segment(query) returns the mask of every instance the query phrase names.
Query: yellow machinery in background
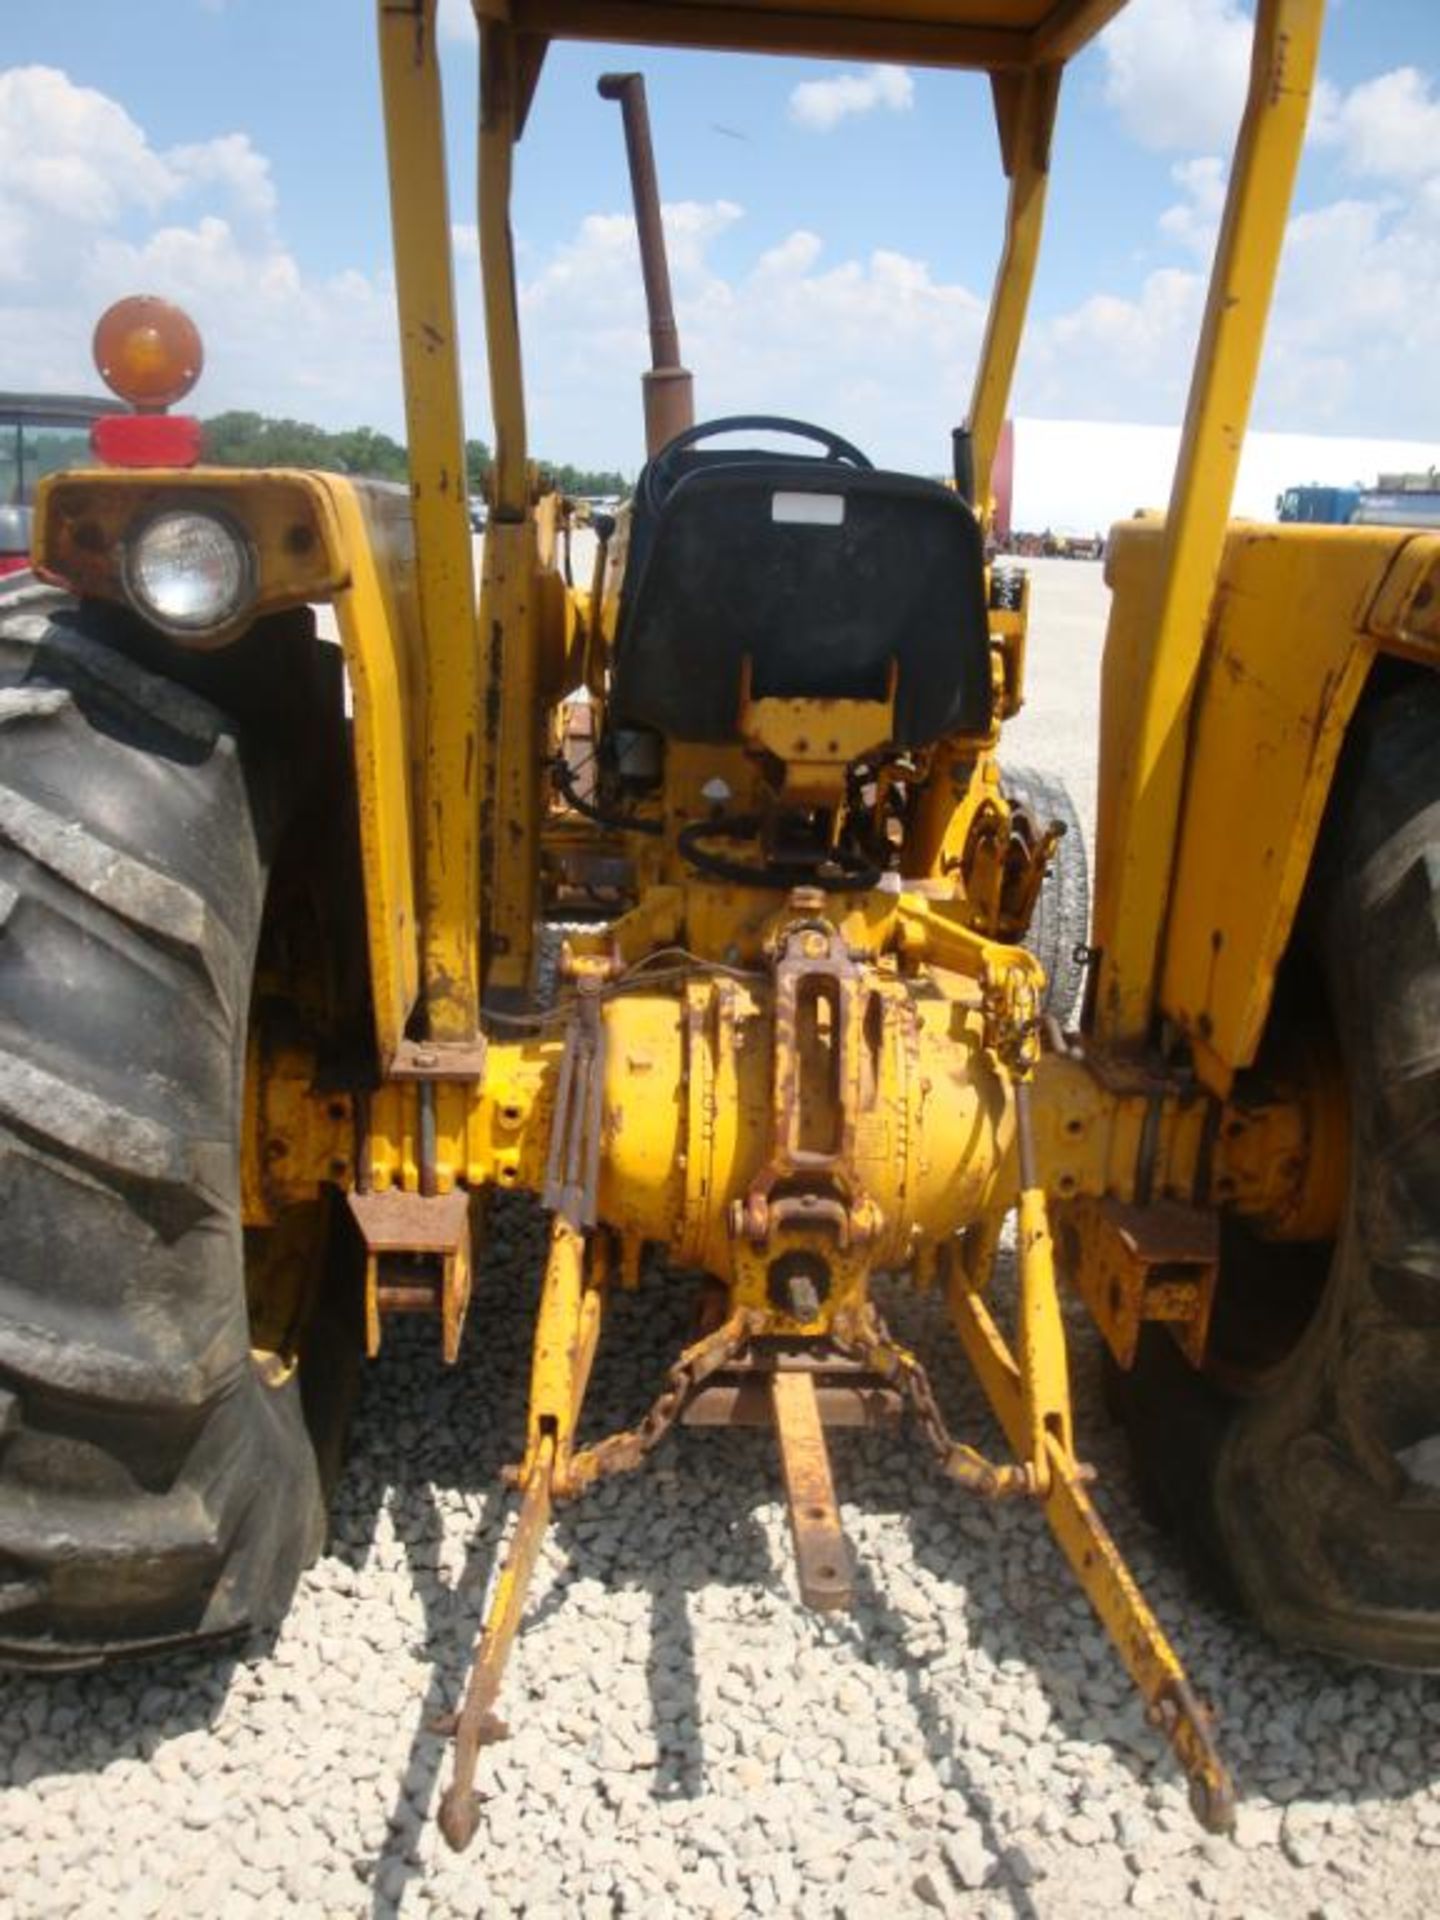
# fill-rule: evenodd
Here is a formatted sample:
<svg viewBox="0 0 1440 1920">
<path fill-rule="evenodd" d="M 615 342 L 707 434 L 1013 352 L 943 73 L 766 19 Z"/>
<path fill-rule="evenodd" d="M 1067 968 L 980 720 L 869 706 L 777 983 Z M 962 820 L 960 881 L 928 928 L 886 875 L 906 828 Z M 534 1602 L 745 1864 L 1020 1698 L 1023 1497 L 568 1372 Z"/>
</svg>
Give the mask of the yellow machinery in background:
<svg viewBox="0 0 1440 1920">
<path fill-rule="evenodd" d="M 1440 1532 L 1420 1462 L 1434 1419 L 1434 1059 L 1433 779 L 1416 744 L 1432 737 L 1440 539 L 1413 532 L 1229 526 L 1227 517 L 1316 66 L 1322 0 L 1263 0 L 1169 512 L 1113 531 L 1090 976 L 1079 1027 L 1029 940 L 1060 826 L 1005 779 L 999 745 L 1024 692 L 1027 587 L 985 564 L 989 482 L 1037 259 L 1061 75 L 1121 0 L 480 1 L 479 227 L 496 452 L 478 605 L 472 583 L 434 0 L 378 0 L 411 467 L 409 495 L 327 475 L 206 469 L 163 409 L 198 372 L 198 349 L 153 302 L 110 322 L 107 374 L 140 409 L 101 469 L 49 481 L 38 514 L 36 570 L 79 604 L 30 586 L 3 606 L 2 1106 L 14 1136 L 0 1348 L 10 1440 L 0 1468 L 0 1656 L 64 1665 L 204 1638 L 279 1613 L 319 1535 L 323 1329 L 353 1308 L 372 1354 L 392 1312 L 433 1312 L 453 1361 L 470 1302 L 474 1197 L 496 1187 L 535 1193 L 550 1216 L 514 1533 L 488 1600 L 441 1822 L 457 1846 L 476 1830 L 475 1774 L 549 1514 L 607 1474 L 635 1469 L 678 1421 L 770 1424 L 781 1449 L 803 1600 L 844 1606 L 852 1574 L 826 1458 L 825 1427 L 906 1414 L 961 1493 L 1037 1502 L 1216 1830 L 1233 1809 L 1208 1717 L 1098 1515 L 1074 1429 L 1059 1284 L 1073 1286 L 1103 1333 L 1147 1478 L 1264 1624 L 1315 1646 L 1418 1665 L 1440 1658 Z M 568 585 L 557 562 L 572 507 L 541 488 L 528 456 L 510 206 L 512 162 L 552 38 L 910 62 L 988 73 L 1009 195 L 1000 269 L 952 488 L 882 471 L 834 431 L 761 415 L 695 425 L 668 297 L 643 99 L 632 76 L 601 83 L 625 108 L 656 357 L 645 386 L 649 462 L 589 581 Z M 581 1409 L 608 1302 L 653 1252 L 708 1279 L 701 1318 L 637 1429 L 581 1444 Z M 1005 1459 L 948 1430 L 919 1359 L 893 1339 L 871 1293 L 877 1271 L 937 1287 L 1006 1440 Z M 334 606 L 354 720 L 297 609 Z M 94 1246 L 127 1269 L 123 1303 L 96 1296 Z M 23 1435 L 71 1424 L 64 1465 L 38 1439 L 7 1484 Z M 31 1495 L 63 1475 L 64 1538 Z M 577 698 L 586 713 L 585 769 L 564 748 Z M 156 1498 L 115 1495 L 115 1459 Z M 70 781 L 73 831 L 56 826 L 55 784 Z M 102 989 L 126 1037 L 96 1035 Z M 62 1365 L 68 1313 L 87 1330 Z M 336 1255 L 357 1230 L 361 1273 Z"/>
</svg>

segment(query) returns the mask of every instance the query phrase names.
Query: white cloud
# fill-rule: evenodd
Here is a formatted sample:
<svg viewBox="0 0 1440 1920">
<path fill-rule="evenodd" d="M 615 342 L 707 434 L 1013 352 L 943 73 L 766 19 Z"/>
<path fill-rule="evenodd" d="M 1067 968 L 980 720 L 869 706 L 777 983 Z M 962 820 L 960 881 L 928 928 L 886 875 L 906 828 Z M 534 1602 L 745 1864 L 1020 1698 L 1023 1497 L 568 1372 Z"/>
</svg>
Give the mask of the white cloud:
<svg viewBox="0 0 1440 1920">
<path fill-rule="evenodd" d="M 1392 198 L 1345 197 L 1293 215 L 1282 255 L 1253 417 L 1256 426 L 1403 437 L 1440 418 L 1440 156 L 1437 152 L 1435 176 L 1414 192 Z M 1187 197 L 1161 216 L 1161 232 L 1193 258 L 1194 265 L 1161 267 L 1150 273 L 1135 294 L 1098 293 L 1036 328 L 1022 359 L 1018 407 L 1035 414 L 1080 411 L 1097 418 L 1166 421 L 1182 416 L 1201 317 L 1221 186 L 1217 164 L 1197 161 L 1174 170 Z"/>
<path fill-rule="evenodd" d="M 1161 233 L 1203 261 L 1208 261 L 1212 254 L 1224 206 L 1226 178 L 1223 162 L 1213 157 L 1199 157 L 1177 163 L 1172 169 L 1172 176 L 1186 197 L 1163 212 L 1158 223 Z"/>
<path fill-rule="evenodd" d="M 802 82 L 791 91 L 789 106 L 791 119 L 812 131 L 828 132 L 848 117 L 866 115 L 881 107 L 891 111 L 908 111 L 913 104 L 914 84 L 910 73 L 901 66 L 879 64 L 860 74 L 845 73 L 828 79 Z"/>
<path fill-rule="evenodd" d="M 113 222 L 129 207 L 157 211 L 177 188 L 174 173 L 121 106 L 95 90 L 74 85 L 59 69 L 35 66 L 0 72 L 0 183 L 13 209 L 39 221 Z"/>
<path fill-rule="evenodd" d="M 1229 152 L 1239 123 L 1248 83 L 1254 8 L 1237 0 L 1134 0 L 1100 37 L 1104 97 L 1131 136 L 1150 149 L 1205 153 Z M 1313 145 L 1338 150 L 1346 167 L 1357 176 L 1402 181 L 1428 178 L 1440 159 L 1440 104 L 1432 77 L 1407 65 L 1362 82 L 1346 93 L 1325 76 L 1317 76 L 1312 95 L 1307 136 Z"/>
<path fill-rule="evenodd" d="M 823 242 L 819 236 L 807 230 L 799 229 L 788 236 L 783 242 L 761 254 L 755 269 L 757 278 L 772 276 L 778 279 L 797 274 L 803 275 L 815 264 L 823 250 Z"/>
<path fill-rule="evenodd" d="M 1190 362 L 1203 308 L 1205 279 L 1198 271 L 1166 267 L 1149 273 L 1134 299 L 1102 291 L 1090 296 L 1069 311 L 1035 326 L 1023 354 L 1015 410 L 1040 414 L 1084 411 L 1091 418 L 1118 420 L 1173 420 L 1183 413 Z"/>
<path fill-rule="evenodd" d="M 889 249 L 829 261 L 820 235 L 802 228 L 751 256 L 751 263 L 728 275 L 716 263 L 716 242 L 725 237 L 727 256 L 743 248 L 744 224 L 740 208 L 723 202 L 664 209 L 683 357 L 694 373 L 700 415 L 768 411 L 817 420 L 851 437 L 882 463 L 941 471 L 948 461 L 948 429 L 963 416 L 984 323 L 984 304 L 971 289 L 937 279 L 928 263 Z M 595 215 L 529 279 L 521 294 L 536 450 L 571 448 L 567 457 L 598 464 L 640 459 L 639 374 L 649 350 L 633 223 L 628 215 Z"/>
<path fill-rule="evenodd" d="M 1433 77 L 1407 65 L 1343 90 L 1322 76 L 1314 89 L 1300 210 L 1289 221 L 1254 417 L 1269 424 L 1399 434 L 1440 413 L 1440 100 Z M 1095 296 L 1041 330 L 1039 349 L 1027 364 L 1039 405 L 1060 408 L 1062 395 L 1104 377 L 1098 364 L 1107 343 L 1121 343 L 1131 362 L 1100 391 L 1128 382 L 1130 414 L 1145 419 L 1172 417 L 1186 386 L 1203 294 L 1198 268 L 1208 268 L 1223 210 L 1226 173 L 1214 153 L 1228 151 L 1246 89 L 1251 9 L 1234 0 L 1135 0 L 1102 37 L 1106 98 L 1133 137 L 1152 148 L 1190 153 L 1171 170 L 1181 196 L 1159 216 L 1158 237 L 1188 262 L 1150 275 L 1138 292 Z M 1318 154 L 1337 164 L 1352 185 L 1340 198 L 1317 198 Z M 1067 373 L 1061 350 L 1076 355 Z"/>
<path fill-rule="evenodd" d="M 218 185 L 226 188 L 237 207 L 254 218 L 267 221 L 276 211 L 276 196 L 268 160 L 252 146 L 247 134 L 233 133 L 207 142 L 171 148 L 164 158 L 179 182 L 191 189 Z"/>
<path fill-rule="evenodd" d="M 110 230 L 135 216 L 152 217 L 185 198 L 218 189 L 236 214 L 264 223 L 274 214 L 275 198 L 268 162 L 241 132 L 160 152 L 119 104 L 93 89 L 77 86 L 58 69 L 36 66 L 0 71 L 0 203 L 6 206 L 6 245 L 0 252 L 0 283 L 23 284 L 57 278 L 57 266 L 84 233 Z"/>
<path fill-rule="evenodd" d="M 1292 222 L 1279 282 L 1263 394 L 1276 421 L 1299 415 L 1311 426 L 1404 434 L 1440 418 L 1440 182 L 1438 178 L 1426 192 L 1399 206 L 1349 198 L 1300 214 Z"/>
<path fill-rule="evenodd" d="M 1105 67 L 1104 96 L 1133 137 L 1151 149 L 1208 152 L 1229 150 L 1238 123 L 1248 82 L 1252 26 L 1247 11 L 1234 0 L 1132 0 L 1098 41 Z"/>
<path fill-rule="evenodd" d="M 475 15 L 470 0 L 439 0 L 437 19 L 438 36 L 443 39 L 474 41 L 477 31 Z"/>
<path fill-rule="evenodd" d="M 105 306 L 125 293 L 153 292 L 187 307 L 207 344 L 207 373 L 194 402 L 203 413 L 239 406 L 320 417 L 325 424 L 352 424 L 375 408 L 378 395 L 398 395 L 394 308 L 389 286 L 352 273 L 322 280 L 309 276 L 275 230 L 276 196 L 268 162 L 243 132 L 160 151 L 118 103 L 51 68 L 31 67 L 0 73 L 0 358 L 12 388 L 86 390 L 97 385 L 88 354 L 91 329 Z"/>
<path fill-rule="evenodd" d="M 117 103 L 50 68 L 0 74 L 0 363 L 13 387 L 89 387 L 89 330 L 105 303 L 125 292 L 155 291 L 191 308 L 207 342 L 207 374 L 195 402 L 204 413 L 238 405 L 344 425 L 400 430 L 400 376 L 392 284 L 385 272 L 317 276 L 286 242 L 269 164 L 240 131 L 164 151 Z M 921 255 L 837 248 L 834 233 L 800 228 L 752 242 L 742 208 L 722 200 L 679 202 L 664 209 L 682 343 L 702 414 L 766 410 L 813 418 L 853 438 L 884 463 L 926 471 L 946 465 L 948 428 L 964 417 L 984 320 L 984 301 Z M 1440 144 L 1429 137 L 1434 85 L 1404 70 L 1324 101 L 1326 156 L 1350 171 L 1350 191 L 1293 219 L 1256 417 L 1269 425 L 1399 434 L 1440 415 Z M 1183 409 L 1224 181 L 1219 161 L 1189 155 L 1172 165 L 1176 194 L 1158 222 L 1161 253 L 1139 285 L 1100 286 L 1033 328 L 1021 359 L 1016 411 L 1175 421 Z M 630 213 L 595 211 L 555 247 L 519 237 L 527 399 L 534 452 L 599 466 L 638 465 L 642 444 L 638 376 L 649 354 L 634 227 Z M 474 227 L 453 229 L 470 432 L 489 433 Z M 1392 150 L 1376 130 L 1386 100 L 1407 137 Z M 1427 176 L 1410 158 L 1417 138 L 1432 160 Z"/>
<path fill-rule="evenodd" d="M 1345 166 L 1357 176 L 1401 182 L 1423 180 L 1440 172 L 1440 102 L 1430 78 L 1408 65 L 1361 83 L 1343 97 L 1330 87 L 1313 131 L 1322 144 L 1339 146 Z"/>
</svg>

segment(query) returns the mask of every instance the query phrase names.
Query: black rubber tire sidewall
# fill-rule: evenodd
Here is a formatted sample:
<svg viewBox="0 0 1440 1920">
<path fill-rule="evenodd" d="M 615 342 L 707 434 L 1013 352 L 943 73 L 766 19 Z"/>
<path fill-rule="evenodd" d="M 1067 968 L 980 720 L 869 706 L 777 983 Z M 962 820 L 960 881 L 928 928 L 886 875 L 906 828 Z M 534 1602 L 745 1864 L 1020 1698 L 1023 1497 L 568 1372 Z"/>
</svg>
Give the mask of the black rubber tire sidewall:
<svg viewBox="0 0 1440 1920">
<path fill-rule="evenodd" d="M 1147 1328 L 1132 1373 L 1111 1378 L 1111 1402 L 1127 1428 L 1142 1486 L 1212 1582 L 1279 1638 L 1350 1658 L 1425 1668 L 1440 1666 L 1440 1497 L 1408 1482 L 1399 1454 L 1440 1427 L 1440 1287 L 1429 1270 L 1440 1241 L 1440 755 L 1440 680 L 1418 675 L 1382 677 L 1352 728 L 1325 817 L 1297 939 L 1317 958 L 1343 1061 L 1352 1136 L 1348 1202 L 1321 1299 L 1292 1352 L 1247 1395 L 1228 1394 L 1188 1366 L 1163 1328 Z"/>
<path fill-rule="evenodd" d="M 71 1666 L 161 1645 L 205 1641 L 278 1620 L 323 1536 L 323 1505 L 297 1384 L 268 1388 L 251 1362 L 239 1198 L 239 1144 L 250 987 L 271 854 L 286 808 L 282 753 L 256 745 L 233 715 L 161 672 L 165 642 L 141 666 L 132 622 L 33 587 L 0 597 L 0 803 L 5 809 L 0 865 L 6 911 L 0 938 L 0 1045 L 5 1055 L 0 1246 L 0 1384 L 7 1425 L 0 1447 L 0 1661 Z M 260 636 L 254 653 L 273 652 L 276 636 Z"/>
</svg>

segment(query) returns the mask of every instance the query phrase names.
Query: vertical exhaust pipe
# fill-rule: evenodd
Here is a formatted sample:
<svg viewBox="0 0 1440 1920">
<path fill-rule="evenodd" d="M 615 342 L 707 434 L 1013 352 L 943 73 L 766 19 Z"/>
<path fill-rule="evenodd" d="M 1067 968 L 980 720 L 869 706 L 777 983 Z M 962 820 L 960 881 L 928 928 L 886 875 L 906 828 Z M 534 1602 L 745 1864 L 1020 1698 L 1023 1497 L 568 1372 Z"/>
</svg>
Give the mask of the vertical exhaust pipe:
<svg viewBox="0 0 1440 1920">
<path fill-rule="evenodd" d="M 678 434 L 694 424 L 693 376 L 681 364 L 678 331 L 674 315 L 643 74 L 630 73 L 602 75 L 597 84 L 600 97 L 620 102 L 637 226 L 651 344 L 651 367 L 642 377 L 647 454 L 651 457 Z"/>
</svg>

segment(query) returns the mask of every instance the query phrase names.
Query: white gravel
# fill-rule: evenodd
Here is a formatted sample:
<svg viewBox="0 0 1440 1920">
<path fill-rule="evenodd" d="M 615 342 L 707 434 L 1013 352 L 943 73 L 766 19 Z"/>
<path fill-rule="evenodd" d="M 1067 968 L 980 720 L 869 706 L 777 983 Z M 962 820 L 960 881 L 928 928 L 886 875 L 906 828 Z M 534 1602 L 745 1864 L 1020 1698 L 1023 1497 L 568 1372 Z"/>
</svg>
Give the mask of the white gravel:
<svg viewBox="0 0 1440 1920">
<path fill-rule="evenodd" d="M 798 1606 L 773 1445 L 764 1435 L 679 1434 L 639 1477 L 609 1484 L 561 1517 L 545 1552 L 504 1702 L 515 1736 L 484 1758 L 485 1820 L 469 1855 L 449 1855 L 432 1820 L 449 1753 L 427 1724 L 453 1701 L 507 1510 L 495 1474 L 519 1448 L 540 1240 L 537 1216 L 514 1202 L 496 1212 L 461 1366 L 444 1369 L 434 1329 L 400 1323 L 367 1378 L 330 1552 L 307 1576 L 284 1630 L 225 1657 L 169 1659 L 105 1675 L 0 1681 L 0 1916 L 313 1915 L 740 1916 L 1090 1916 L 1125 1909 L 1236 1920 L 1431 1915 L 1440 1854 L 1440 1684 L 1284 1655 L 1211 1606 L 1129 1498 L 1119 1446 L 1099 1410 L 1093 1341 L 1078 1343 L 1081 1447 L 1101 1469 L 1101 1504 L 1202 1691 L 1214 1698 L 1245 1804 L 1234 1841 L 1206 1839 L 1191 1822 L 1179 1776 L 1033 1511 L 967 1503 L 908 1437 L 837 1436 L 835 1467 L 862 1583 L 854 1616 L 812 1616 Z M 1020 756 L 1068 773 L 1088 814 L 1082 766 L 1092 753 L 1098 568 L 1041 562 L 1034 576 L 1069 615 L 1037 636 Z M 689 1290 L 677 1281 L 616 1302 L 590 1404 L 595 1430 L 635 1416 L 688 1328 Z M 891 1317 L 928 1354 L 951 1420 L 996 1445 L 935 1302 L 899 1297 Z"/>
</svg>

